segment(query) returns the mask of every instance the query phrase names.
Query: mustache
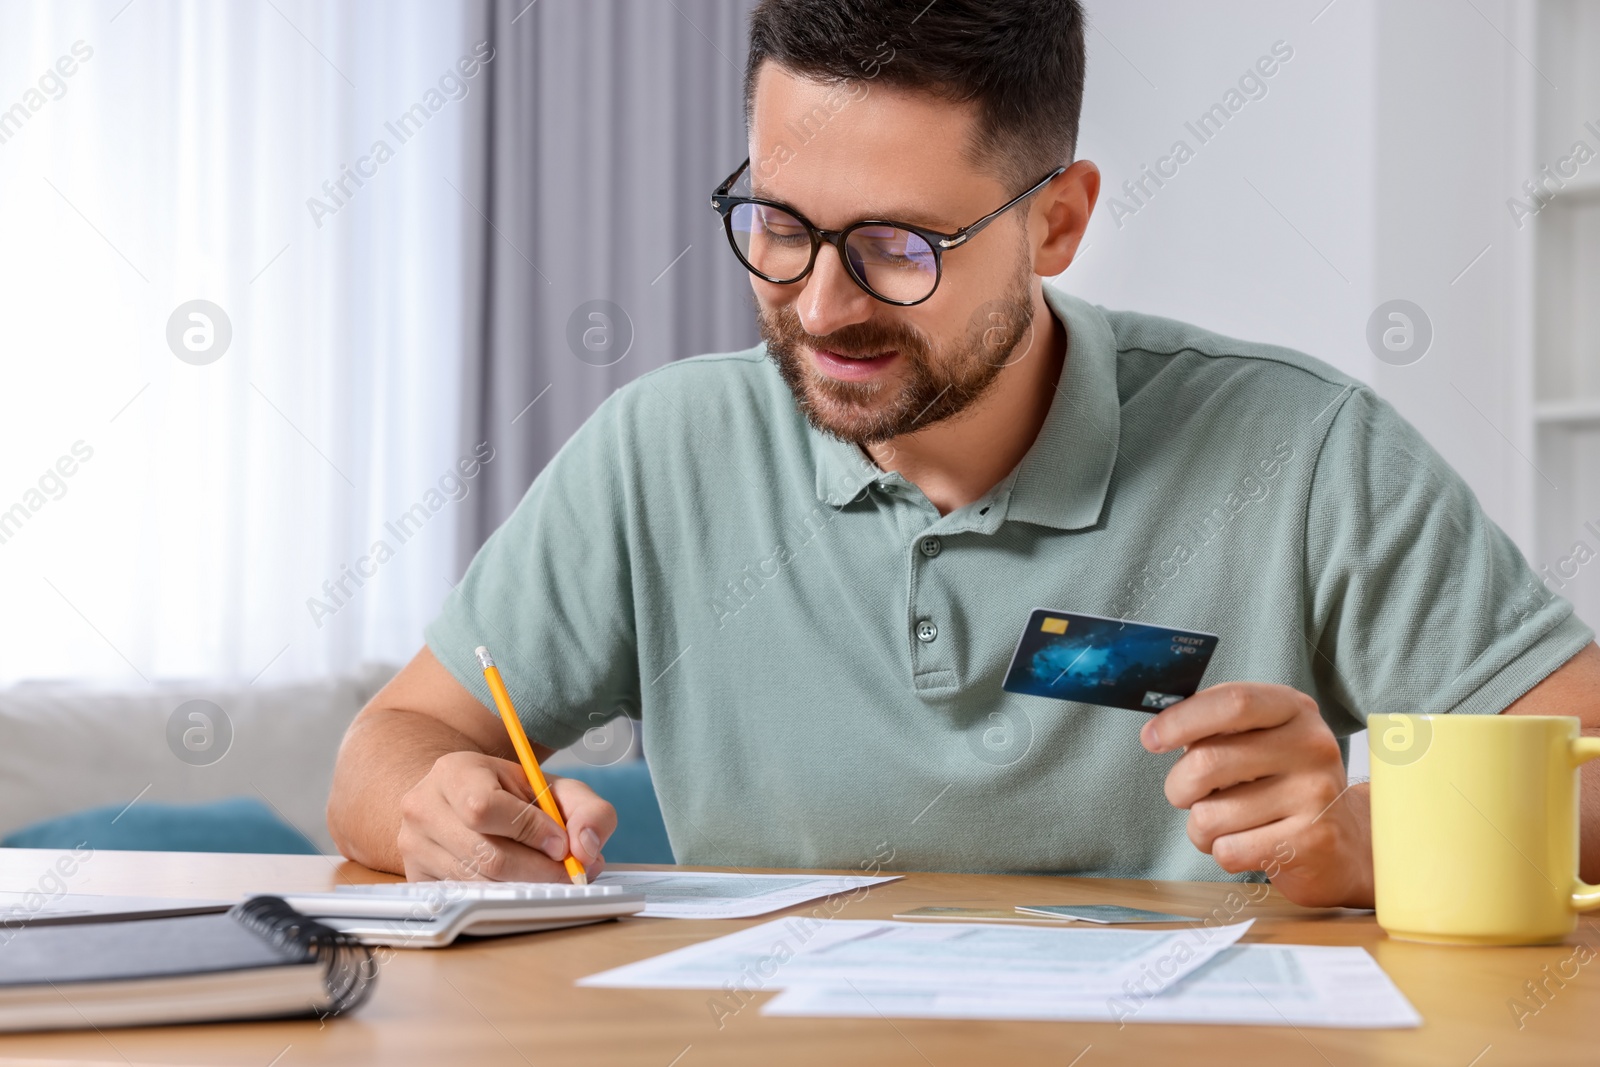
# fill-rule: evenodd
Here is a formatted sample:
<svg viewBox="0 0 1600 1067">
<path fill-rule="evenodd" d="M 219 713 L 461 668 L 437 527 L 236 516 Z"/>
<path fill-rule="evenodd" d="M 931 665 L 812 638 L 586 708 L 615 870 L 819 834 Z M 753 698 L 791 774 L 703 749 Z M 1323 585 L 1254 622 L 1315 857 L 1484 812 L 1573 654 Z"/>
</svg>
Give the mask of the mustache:
<svg viewBox="0 0 1600 1067">
<path fill-rule="evenodd" d="M 783 308 L 771 316 L 762 316 L 770 334 L 769 342 L 776 340 L 789 349 L 803 344 L 809 347 L 845 356 L 868 356 L 896 349 L 904 355 L 917 356 L 928 350 L 925 341 L 915 331 L 905 328 L 872 323 L 851 324 L 826 335 L 811 335 L 801 324 L 792 306 Z"/>
</svg>

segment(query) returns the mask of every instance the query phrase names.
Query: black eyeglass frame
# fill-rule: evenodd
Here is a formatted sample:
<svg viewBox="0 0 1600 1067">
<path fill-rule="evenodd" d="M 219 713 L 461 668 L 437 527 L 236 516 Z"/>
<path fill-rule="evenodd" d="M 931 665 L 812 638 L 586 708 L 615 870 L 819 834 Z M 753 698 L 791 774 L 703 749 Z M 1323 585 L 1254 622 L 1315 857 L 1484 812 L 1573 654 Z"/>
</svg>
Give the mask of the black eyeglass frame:
<svg viewBox="0 0 1600 1067">
<path fill-rule="evenodd" d="M 731 196 L 730 189 L 749 166 L 749 157 L 711 195 L 710 206 L 722 216 L 729 242 L 740 262 L 755 275 L 772 284 L 791 284 L 803 280 L 812 270 L 823 243 L 832 245 L 839 256 L 847 274 L 861 289 L 877 300 L 896 306 L 915 306 L 932 297 L 942 279 L 942 252 L 961 246 L 1000 216 L 1031 196 L 1068 169 L 1065 165 L 1058 167 L 1028 189 L 999 208 L 974 222 L 951 233 L 945 233 L 908 223 L 877 219 L 859 220 L 838 231 L 826 230 L 816 226 L 792 206 L 763 198 Z M 915 300 L 906 301 L 894 300 L 875 292 L 856 271 L 845 252 L 845 240 L 855 231 L 866 226 L 885 226 L 905 230 L 923 239 L 933 253 L 935 265 L 935 281 L 927 294 Z M 768 206 L 789 214 L 807 228 L 811 243 L 810 257 L 804 269 L 792 278 L 777 279 L 755 268 L 739 249 L 734 233 L 731 215 L 735 208 L 745 204 Z"/>
</svg>

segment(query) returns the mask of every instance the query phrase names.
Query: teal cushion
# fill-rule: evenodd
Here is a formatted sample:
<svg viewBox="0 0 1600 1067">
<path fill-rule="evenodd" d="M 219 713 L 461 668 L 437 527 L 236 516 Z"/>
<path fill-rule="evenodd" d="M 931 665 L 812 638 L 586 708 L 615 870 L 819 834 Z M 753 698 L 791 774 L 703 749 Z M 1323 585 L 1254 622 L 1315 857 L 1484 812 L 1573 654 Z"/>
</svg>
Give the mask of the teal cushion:
<svg viewBox="0 0 1600 1067">
<path fill-rule="evenodd" d="M 87 843 L 91 848 L 116 851 L 125 850 L 299 854 L 318 854 L 316 846 L 254 797 L 240 796 L 207 803 L 191 804 L 170 804 L 146 801 L 85 810 L 32 824 L 0 839 L 0 847 L 71 849 Z"/>
<path fill-rule="evenodd" d="M 602 849 L 607 863 L 673 864 L 674 858 L 647 764 L 643 759 L 634 759 L 609 766 L 574 765 L 551 771 L 552 776 L 574 778 L 584 782 L 618 811 L 618 828 Z"/>
</svg>

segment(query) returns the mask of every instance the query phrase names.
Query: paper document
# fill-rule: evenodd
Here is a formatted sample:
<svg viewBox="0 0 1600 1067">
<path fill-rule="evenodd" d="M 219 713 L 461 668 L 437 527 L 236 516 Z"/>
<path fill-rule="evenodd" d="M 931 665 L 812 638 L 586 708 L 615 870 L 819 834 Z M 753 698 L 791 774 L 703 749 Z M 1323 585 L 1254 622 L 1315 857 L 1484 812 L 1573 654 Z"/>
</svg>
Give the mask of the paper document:
<svg viewBox="0 0 1600 1067">
<path fill-rule="evenodd" d="M 893 919 L 933 920 L 963 922 L 999 922 L 1023 924 L 1073 923 L 1075 919 L 1063 917 L 1049 917 L 1022 913 L 1015 909 L 925 906 L 894 914 Z"/>
<path fill-rule="evenodd" d="M 604 871 L 596 880 L 596 884 L 618 886 L 644 895 L 648 904 L 640 914 L 645 917 L 696 919 L 730 919 L 754 917 L 824 897 L 898 880 L 904 876 L 778 875 L 667 871 L 662 872 Z"/>
<path fill-rule="evenodd" d="M 800 985 L 789 988 L 763 1006 L 764 1015 L 1016 1020 L 1195 1023 L 1375 1029 L 1416 1028 L 1422 1018 L 1369 954 L 1362 948 L 1250 944 L 1232 946 L 1164 991 L 1148 998 L 1115 991 L 1094 1000 L 1056 998 L 1043 989 L 1034 992 L 952 987 L 942 991 L 875 989 L 842 985 Z"/>
<path fill-rule="evenodd" d="M 870 920 L 821 920 L 795 915 L 581 979 L 578 985 L 623 988 L 733 988 L 747 991 L 807 986 L 879 991 L 942 993 L 978 989 L 1008 989 L 1028 995 L 1089 998 L 1100 1002 L 1127 983 L 1153 990 L 1176 981 L 1241 937 L 1251 924 L 1161 932 L 964 924 L 933 924 Z"/>
<path fill-rule="evenodd" d="M 1204 918 L 1134 908 L 1118 905 L 1089 904 L 1085 905 L 1058 905 L 1016 906 L 1015 911 L 1022 914 L 1066 918 L 1103 925 L 1153 923 L 1202 923 Z"/>
</svg>

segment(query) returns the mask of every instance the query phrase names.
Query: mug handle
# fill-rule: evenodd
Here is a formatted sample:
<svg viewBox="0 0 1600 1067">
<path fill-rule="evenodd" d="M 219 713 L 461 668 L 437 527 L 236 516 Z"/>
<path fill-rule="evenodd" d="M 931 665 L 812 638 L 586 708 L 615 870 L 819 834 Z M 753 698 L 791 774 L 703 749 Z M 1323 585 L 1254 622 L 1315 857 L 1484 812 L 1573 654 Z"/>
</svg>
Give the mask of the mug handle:
<svg viewBox="0 0 1600 1067">
<path fill-rule="evenodd" d="M 1585 911 L 1600 908 L 1600 886 L 1591 885 L 1576 879 L 1576 884 L 1571 896 L 1571 906 L 1578 911 Z M 1571 760 L 1574 769 L 1589 761 L 1600 757 L 1600 737 L 1578 737 L 1571 742 Z"/>
</svg>

